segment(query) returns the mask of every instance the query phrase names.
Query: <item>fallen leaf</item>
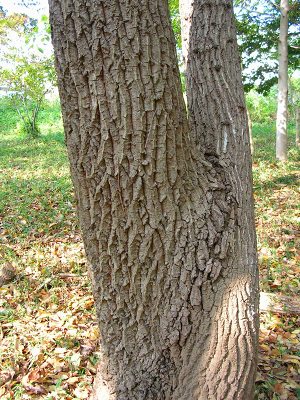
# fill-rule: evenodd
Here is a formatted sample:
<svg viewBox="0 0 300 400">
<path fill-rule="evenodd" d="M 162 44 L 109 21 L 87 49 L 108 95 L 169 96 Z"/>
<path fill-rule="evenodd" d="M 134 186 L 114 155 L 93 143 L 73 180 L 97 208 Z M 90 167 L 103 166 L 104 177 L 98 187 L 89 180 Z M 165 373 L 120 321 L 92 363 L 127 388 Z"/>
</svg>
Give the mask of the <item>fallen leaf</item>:
<svg viewBox="0 0 300 400">
<path fill-rule="evenodd" d="M 293 355 L 285 355 L 287 354 L 283 355 L 282 360 L 286 362 L 290 362 L 296 364 L 300 364 L 300 357 Z"/>
<path fill-rule="evenodd" d="M 282 394 L 283 392 L 283 385 L 280 383 L 276 383 L 274 386 L 274 392 L 279 393 L 277 394 Z"/>
<path fill-rule="evenodd" d="M 79 382 L 80 378 L 79 380 L 79 377 L 70 377 L 70 378 L 66 380 L 66 383 L 70 384 L 68 385 L 73 385 L 78 382 Z"/>
<path fill-rule="evenodd" d="M 79 387 L 78 387 L 74 390 L 74 394 L 75 394 L 77 398 L 82 399 L 87 399 L 89 396 L 89 394 L 87 390 L 85 389 L 83 389 Z"/>
</svg>

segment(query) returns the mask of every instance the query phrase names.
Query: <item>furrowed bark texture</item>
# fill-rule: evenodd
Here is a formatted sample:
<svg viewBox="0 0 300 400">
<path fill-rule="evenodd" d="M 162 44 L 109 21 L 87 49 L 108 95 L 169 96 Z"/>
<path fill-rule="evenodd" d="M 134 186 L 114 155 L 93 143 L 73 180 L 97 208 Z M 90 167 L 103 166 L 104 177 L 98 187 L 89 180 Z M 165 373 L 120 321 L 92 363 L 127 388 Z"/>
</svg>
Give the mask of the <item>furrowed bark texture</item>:
<svg viewBox="0 0 300 400">
<path fill-rule="evenodd" d="M 281 161 L 287 161 L 287 129 L 288 107 L 288 7 L 289 9 L 288 0 L 281 0 L 280 5 L 281 16 L 280 19 L 280 32 L 278 50 L 279 54 L 278 89 L 277 111 L 276 128 L 276 158 Z"/>
<path fill-rule="evenodd" d="M 210 342 L 214 349 L 213 353 L 208 352 L 206 361 L 203 366 L 202 392 L 210 399 L 252 399 L 256 368 L 256 345 L 258 330 L 257 315 L 253 321 L 251 305 L 257 314 L 257 282 L 256 245 L 253 211 L 251 160 L 247 114 L 241 78 L 240 61 L 236 40 L 236 34 L 231 2 L 223 0 L 183 0 L 180 4 L 186 70 L 188 108 L 191 131 L 200 151 L 215 169 L 224 173 L 224 184 L 234 201 L 230 207 L 234 222 L 233 245 L 223 262 L 221 270 L 230 270 L 230 280 L 236 282 L 235 297 L 245 300 L 231 304 L 233 291 L 224 289 L 227 285 L 226 278 L 214 284 L 214 289 L 223 293 L 223 311 L 217 312 L 219 322 L 218 333 L 210 338 Z M 228 356 L 228 348 L 234 349 Z M 231 313 L 235 316 L 232 320 Z"/>
<path fill-rule="evenodd" d="M 246 114 L 240 85 L 234 86 L 232 99 L 225 84 L 233 85 L 229 78 L 225 81 L 222 110 L 227 117 L 227 144 L 222 143 L 220 154 L 203 152 L 196 143 L 201 142 L 191 118 L 192 132 L 189 128 L 180 86 L 173 33 L 169 21 L 167 1 L 134 0 L 130 2 L 118 0 L 93 1 L 49 0 L 50 13 L 65 131 L 83 238 L 92 276 L 93 289 L 100 328 L 102 356 L 95 385 L 95 399 L 105 400 L 160 399 L 251 399 L 256 358 L 257 320 L 257 284 L 255 242 L 250 177 L 249 150 L 243 151 L 247 125 Z M 220 136 L 224 125 L 218 125 L 215 133 L 209 126 L 206 140 L 213 145 L 212 135 Z M 230 73 L 237 71 L 231 66 Z"/>
</svg>

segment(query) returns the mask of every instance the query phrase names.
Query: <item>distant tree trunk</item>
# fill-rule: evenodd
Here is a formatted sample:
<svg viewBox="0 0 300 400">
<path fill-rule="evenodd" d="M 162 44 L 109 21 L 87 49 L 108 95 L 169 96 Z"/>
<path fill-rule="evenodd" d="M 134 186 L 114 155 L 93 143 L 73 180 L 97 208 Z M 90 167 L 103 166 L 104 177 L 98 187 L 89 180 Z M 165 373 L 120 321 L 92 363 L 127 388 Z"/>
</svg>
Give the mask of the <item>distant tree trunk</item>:
<svg viewBox="0 0 300 400">
<path fill-rule="evenodd" d="M 249 137 L 250 145 L 251 155 L 253 155 L 254 151 L 253 137 L 252 128 L 252 122 L 250 113 L 248 109 L 247 110 L 247 117 L 249 133 Z"/>
<path fill-rule="evenodd" d="M 280 21 L 280 31 L 278 51 L 279 51 L 279 66 L 278 89 L 278 102 L 277 109 L 276 132 L 276 158 L 281 161 L 287 161 L 287 129 L 288 107 L 288 0 L 281 0 L 280 7 L 281 14 Z"/>
<path fill-rule="evenodd" d="M 299 147 L 300 147 L 300 108 L 298 105 L 296 108 L 296 146 Z"/>
<path fill-rule="evenodd" d="M 207 19 L 209 3 L 198 0 L 191 31 L 194 43 L 200 39 L 195 56 L 201 64 L 200 76 L 191 70 L 187 75 L 195 79 L 195 85 L 188 84 L 192 101 L 190 127 L 187 120 L 180 82 L 173 33 L 170 25 L 167 0 L 133 0 L 129 2 L 118 0 L 49 0 L 50 14 L 65 132 L 85 249 L 90 266 L 97 314 L 101 333 L 101 359 L 95 386 L 94 400 L 199 400 L 252 399 L 254 386 L 258 325 L 258 297 L 256 251 L 247 121 L 231 6 L 220 0 L 216 0 Z M 213 54 L 200 42 L 208 32 L 209 45 L 213 36 L 223 70 L 215 67 Z M 196 112 L 201 114 L 201 121 L 194 118 Z"/>
</svg>

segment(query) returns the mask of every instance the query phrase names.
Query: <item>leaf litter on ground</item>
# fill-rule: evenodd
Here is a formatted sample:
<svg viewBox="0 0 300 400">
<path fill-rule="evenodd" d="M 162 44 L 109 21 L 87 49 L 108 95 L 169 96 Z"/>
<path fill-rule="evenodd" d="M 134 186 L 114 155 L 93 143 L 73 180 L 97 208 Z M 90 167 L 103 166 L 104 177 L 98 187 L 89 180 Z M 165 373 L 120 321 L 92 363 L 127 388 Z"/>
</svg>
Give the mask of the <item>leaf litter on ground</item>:
<svg viewBox="0 0 300 400">
<path fill-rule="evenodd" d="M 2 265 L 12 264 L 18 272 L 17 278 L 10 284 L 0 288 L 0 398 L 4 400 L 13 399 L 89 399 L 100 353 L 97 346 L 99 335 L 93 304 L 93 300 L 74 205 L 67 159 L 61 131 L 61 121 L 44 121 L 43 130 L 47 133 L 39 139 L 25 142 L 14 134 L 13 130 L 4 132 L 0 145 L 0 170 L 3 178 L 0 183 L 0 259 Z M 274 162 L 274 153 L 265 147 L 274 145 L 273 129 L 254 132 L 255 153 L 254 158 L 254 178 L 261 290 L 268 293 L 298 297 L 300 292 L 299 273 L 299 231 L 299 187 L 297 181 L 299 174 L 299 154 L 292 149 L 291 161 L 284 165 Z M 258 373 L 256 383 L 256 399 L 300 399 L 300 324 L 299 315 L 270 312 L 263 312 L 261 319 Z"/>
</svg>

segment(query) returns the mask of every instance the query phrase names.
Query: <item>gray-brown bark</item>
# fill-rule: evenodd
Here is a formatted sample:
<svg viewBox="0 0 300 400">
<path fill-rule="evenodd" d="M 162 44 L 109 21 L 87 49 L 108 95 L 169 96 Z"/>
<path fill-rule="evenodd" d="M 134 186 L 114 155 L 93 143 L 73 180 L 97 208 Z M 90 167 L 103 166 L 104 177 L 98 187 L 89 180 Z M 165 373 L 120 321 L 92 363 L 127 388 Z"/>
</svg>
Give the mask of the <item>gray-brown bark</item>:
<svg viewBox="0 0 300 400">
<path fill-rule="evenodd" d="M 281 0 L 280 5 L 281 16 L 280 19 L 280 32 L 278 50 L 279 54 L 278 89 L 277 113 L 276 126 L 276 158 L 281 161 L 287 161 L 287 129 L 288 107 L 288 0 Z"/>
<path fill-rule="evenodd" d="M 99 1 L 49 0 L 53 39 L 66 138 L 84 243 L 91 270 L 96 307 L 100 327 L 102 356 L 95 387 L 95 399 L 139 400 L 164 399 L 250 399 L 252 395 L 256 360 L 257 318 L 258 301 L 255 238 L 253 215 L 249 148 L 244 149 L 247 133 L 247 123 L 240 75 L 231 82 L 232 74 L 240 73 L 238 65 L 229 66 L 226 57 L 236 55 L 236 46 L 232 22 L 232 9 L 224 6 L 211 7 L 217 19 L 221 10 L 226 12 L 224 35 L 232 34 L 230 54 L 224 53 L 225 80 L 221 82 L 224 91 L 222 111 L 228 120 L 207 121 L 203 139 L 192 117 L 189 128 L 180 86 L 173 33 L 169 22 L 167 0 Z M 211 145 L 205 151 L 196 144 L 203 140 Z M 206 93 L 207 108 L 216 100 Z M 213 144 L 222 139 L 220 155 Z"/>
<path fill-rule="evenodd" d="M 249 288 L 255 291 L 257 284 L 255 250 L 255 233 L 252 207 L 247 206 L 252 203 L 252 194 L 248 123 L 241 79 L 240 62 L 237 47 L 231 2 L 220 0 L 189 1 L 180 9 L 185 11 L 183 23 L 187 25 L 182 31 L 185 36 L 188 32 L 189 39 L 183 41 L 188 47 L 187 53 L 187 95 L 190 125 L 196 141 L 205 158 L 226 174 L 226 185 L 230 190 L 235 202 L 231 207 L 236 223 L 234 237 L 247 238 L 245 241 L 236 239 L 234 247 L 223 262 L 222 269 L 228 270 L 228 264 L 235 267 L 238 274 L 247 276 Z M 249 343 L 239 347 L 239 355 L 225 356 L 224 343 L 230 342 L 230 337 L 240 334 L 240 322 L 231 323 L 230 318 L 224 318 L 230 328 L 224 322 L 222 333 L 213 340 L 222 344 L 217 353 L 210 357 L 219 359 L 223 357 L 223 363 L 218 365 L 212 378 L 203 380 L 202 385 L 206 387 L 209 380 L 208 397 L 218 399 L 251 398 L 255 372 L 255 355 L 251 361 L 247 357 L 247 347 L 255 346 L 257 327 L 244 327 L 243 337 L 251 338 Z M 246 386 L 242 378 L 231 385 L 225 380 L 230 363 L 232 375 L 247 376 L 248 381 Z M 238 283 L 235 290 L 241 295 L 244 291 L 243 285 Z M 215 390 L 221 380 L 223 393 Z M 236 309 L 237 315 L 239 309 L 242 305 L 237 305 Z M 226 298 L 226 291 L 224 291 L 223 303 Z M 219 282 L 221 292 L 223 282 Z"/>
</svg>

